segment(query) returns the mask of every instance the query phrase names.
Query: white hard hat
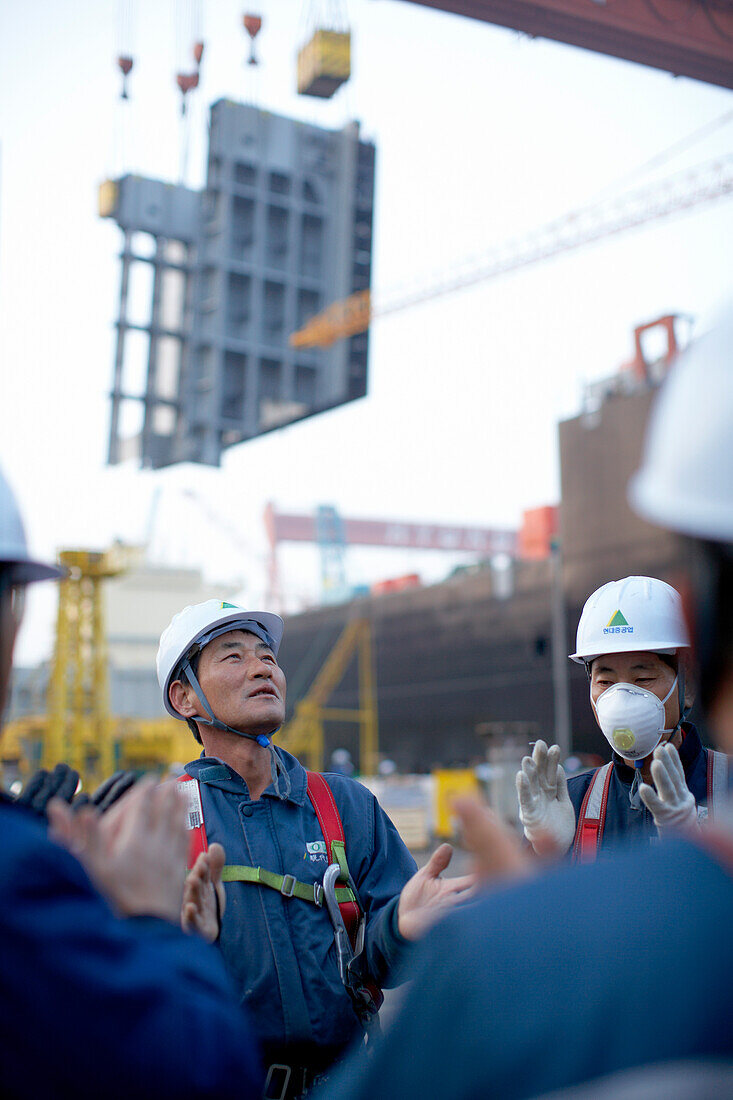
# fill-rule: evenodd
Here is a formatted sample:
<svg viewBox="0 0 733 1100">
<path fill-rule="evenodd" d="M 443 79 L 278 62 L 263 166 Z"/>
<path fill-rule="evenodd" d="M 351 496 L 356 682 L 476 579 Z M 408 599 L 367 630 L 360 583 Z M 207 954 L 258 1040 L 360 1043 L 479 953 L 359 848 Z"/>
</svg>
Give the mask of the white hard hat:
<svg viewBox="0 0 733 1100">
<path fill-rule="evenodd" d="M 162 690 L 164 704 L 169 713 L 178 720 L 182 717 L 173 707 L 169 698 L 169 689 L 183 660 L 195 644 L 206 638 L 205 645 L 215 634 L 227 632 L 217 628 L 246 629 L 246 623 L 258 625 L 266 635 L 273 651 L 277 655 L 284 628 L 283 620 L 277 615 L 265 612 L 251 612 L 228 602 L 212 599 L 195 605 L 188 606 L 175 615 L 161 635 L 156 664 L 159 684 Z"/>
<path fill-rule="evenodd" d="M 64 570 L 55 566 L 32 560 L 29 555 L 22 518 L 14 494 L 0 469 L 0 568 L 8 571 L 11 584 L 22 584 L 49 579 L 58 579 L 64 575 Z"/>
<path fill-rule="evenodd" d="M 607 583 L 593 593 L 586 602 L 578 625 L 575 653 L 569 658 L 577 663 L 585 663 L 603 654 L 640 651 L 671 653 L 690 644 L 679 595 L 673 587 L 658 579 L 650 577 L 630 577 Z"/>
<path fill-rule="evenodd" d="M 733 306 L 729 306 L 716 327 L 689 345 L 672 368 L 654 406 L 647 432 L 642 466 L 629 483 L 629 499 L 633 509 L 650 522 L 694 537 L 733 543 Z"/>
</svg>

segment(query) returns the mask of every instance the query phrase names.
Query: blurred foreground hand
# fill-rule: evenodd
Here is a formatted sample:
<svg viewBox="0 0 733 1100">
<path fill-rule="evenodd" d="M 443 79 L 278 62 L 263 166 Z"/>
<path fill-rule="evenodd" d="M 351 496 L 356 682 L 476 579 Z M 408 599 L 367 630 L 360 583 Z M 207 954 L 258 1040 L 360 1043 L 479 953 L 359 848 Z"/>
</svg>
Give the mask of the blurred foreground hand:
<svg viewBox="0 0 733 1100">
<path fill-rule="evenodd" d="M 48 804 L 52 798 L 57 798 L 67 803 L 71 803 L 79 784 L 79 773 L 66 764 L 58 763 L 51 773 L 42 768 L 34 773 L 15 800 L 16 805 L 23 806 L 42 817 L 46 817 Z"/>
<path fill-rule="evenodd" d="M 64 802 L 56 798 L 47 805 L 53 837 L 80 860 L 95 885 L 121 916 L 149 915 L 161 917 L 177 924 L 180 920 L 188 843 L 184 806 L 174 785 L 159 785 L 155 777 L 147 777 L 139 782 L 101 817 L 94 807 L 85 806 L 76 813 Z"/>
<path fill-rule="evenodd" d="M 481 882 L 490 882 L 499 878 L 521 877 L 533 873 L 537 865 L 516 834 L 504 825 L 496 813 L 475 798 L 457 798 L 452 803 L 452 810 L 461 822 L 463 842 L 468 851 L 474 856 L 476 874 Z"/>
<path fill-rule="evenodd" d="M 90 805 L 103 813 L 125 794 L 137 780 L 137 773 L 130 771 L 117 771 L 105 781 L 90 795 L 85 792 L 76 795 L 79 785 L 80 776 L 78 772 L 65 763 L 58 763 L 51 772 L 41 768 L 34 773 L 15 800 L 17 805 L 24 806 L 40 816 L 46 817 L 48 804 L 53 797 L 73 805 L 75 810 Z"/>
<path fill-rule="evenodd" d="M 107 779 L 90 795 L 83 793 L 79 794 L 74 800 L 73 805 L 75 809 L 79 809 L 84 805 L 93 805 L 99 812 L 104 813 L 128 791 L 137 781 L 139 777 L 136 772 L 120 770 L 114 773 Z"/>
<path fill-rule="evenodd" d="M 515 878 L 530 875 L 538 871 L 542 865 L 534 856 L 538 855 L 544 860 L 560 859 L 565 853 L 550 834 L 538 832 L 535 839 L 535 853 L 524 847 L 515 831 L 505 825 L 495 812 L 475 798 L 456 798 L 452 804 L 452 810 L 461 822 L 463 842 L 467 850 L 473 854 L 475 873 L 479 882 L 485 884 L 501 878 Z"/>
</svg>

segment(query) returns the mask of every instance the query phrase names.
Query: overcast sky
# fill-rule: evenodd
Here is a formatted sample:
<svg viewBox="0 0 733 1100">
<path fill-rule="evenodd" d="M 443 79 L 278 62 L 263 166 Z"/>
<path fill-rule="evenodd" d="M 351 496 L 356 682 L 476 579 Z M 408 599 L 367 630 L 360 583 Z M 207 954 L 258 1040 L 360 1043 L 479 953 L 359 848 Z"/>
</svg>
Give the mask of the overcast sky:
<svg viewBox="0 0 733 1100">
<path fill-rule="evenodd" d="M 328 103 L 295 96 L 295 52 L 309 27 L 298 0 L 251 1 L 264 18 L 257 71 L 247 66 L 240 2 L 125 1 L 135 24 L 131 42 L 119 39 L 119 5 L 101 0 L 29 0 L 0 7 L 0 356 L 0 460 L 22 501 L 33 550 L 51 556 L 60 546 L 105 547 L 115 538 L 140 542 L 152 528 L 154 556 L 174 563 L 201 564 L 211 578 L 243 577 L 245 599 L 261 604 L 265 586 L 262 510 L 268 499 L 284 510 L 311 510 L 320 503 L 334 504 L 346 515 L 505 525 L 518 525 L 522 510 L 558 499 L 556 421 L 577 412 L 584 382 L 610 373 L 630 356 L 632 327 L 670 310 L 691 314 L 702 325 L 731 289 L 730 250 L 733 203 L 724 201 L 374 323 L 367 399 L 233 449 L 218 470 L 185 466 L 155 473 L 105 465 L 119 270 L 120 230 L 95 216 L 98 182 L 128 169 L 176 181 L 181 159 L 181 128 L 174 74 L 187 49 L 197 6 L 202 10 L 206 45 L 202 84 L 191 106 L 188 183 L 198 187 L 203 179 L 207 107 L 220 96 L 254 98 L 260 106 L 333 127 L 355 116 L 378 148 L 373 285 L 385 292 L 454 271 L 465 261 L 615 188 L 620 179 L 636 187 L 731 151 L 733 99 L 725 90 L 393 0 L 349 0 L 354 58 L 351 84 Z M 412 570 L 433 579 L 449 562 L 364 550 L 349 555 L 351 584 Z M 54 595 L 35 593 L 19 647 L 21 662 L 35 662 L 50 650 Z M 283 554 L 283 581 L 293 607 L 317 595 L 316 552 L 294 547 Z M 727 113 L 730 121 L 653 171 L 632 174 L 651 157 Z M 121 104 L 114 56 L 129 44 L 135 57 L 129 103 Z M 157 486 L 158 508 L 151 527 L 151 503 Z M 180 495 L 191 488 L 206 505 Z"/>
</svg>

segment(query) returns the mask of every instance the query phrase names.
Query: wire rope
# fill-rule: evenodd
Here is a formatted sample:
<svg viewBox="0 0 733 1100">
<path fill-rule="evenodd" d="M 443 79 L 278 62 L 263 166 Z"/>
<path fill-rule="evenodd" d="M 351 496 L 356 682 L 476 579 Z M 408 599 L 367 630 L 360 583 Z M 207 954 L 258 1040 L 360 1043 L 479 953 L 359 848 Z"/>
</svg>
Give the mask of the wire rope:
<svg viewBox="0 0 733 1100">
<path fill-rule="evenodd" d="M 679 153 L 687 149 L 724 126 L 733 121 L 733 108 L 714 119 L 704 124 L 689 134 L 656 153 L 646 161 L 620 176 L 610 183 L 597 194 L 596 199 L 589 200 L 591 204 L 607 195 L 611 191 L 623 186 L 652 168 L 656 168 L 666 163 Z"/>
</svg>

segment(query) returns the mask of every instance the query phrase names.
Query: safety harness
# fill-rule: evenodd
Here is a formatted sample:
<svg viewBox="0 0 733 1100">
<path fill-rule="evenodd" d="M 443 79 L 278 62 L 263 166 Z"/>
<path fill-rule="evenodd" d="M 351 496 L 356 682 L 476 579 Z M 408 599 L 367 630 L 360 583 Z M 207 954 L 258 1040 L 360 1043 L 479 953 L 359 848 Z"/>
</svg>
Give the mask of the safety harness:
<svg viewBox="0 0 733 1100">
<path fill-rule="evenodd" d="M 585 794 L 577 820 L 573 852 L 573 858 L 581 862 L 592 862 L 596 858 L 605 827 L 608 798 L 613 771 L 613 761 L 596 770 Z M 728 758 L 726 754 L 707 749 L 707 799 L 708 815 L 712 820 L 716 809 L 726 797 L 728 782 Z"/>
<path fill-rule="evenodd" d="M 238 865 L 224 865 L 221 881 L 252 883 L 277 890 L 284 898 L 297 898 L 321 909 L 325 905 L 333 926 L 340 975 L 356 1013 L 365 1029 L 374 1021 L 384 999 L 381 991 L 372 981 L 365 981 L 358 973 L 358 963 L 364 946 L 365 916 L 347 861 L 343 823 L 330 787 L 323 774 L 307 771 L 307 793 L 317 816 L 327 849 L 328 865 L 322 883 L 302 883 L 290 874 L 281 874 L 258 867 Z M 191 833 L 188 860 L 188 871 L 192 869 L 200 853 L 209 850 L 198 780 L 185 773 L 177 779 L 186 800 L 187 824 Z"/>
</svg>

